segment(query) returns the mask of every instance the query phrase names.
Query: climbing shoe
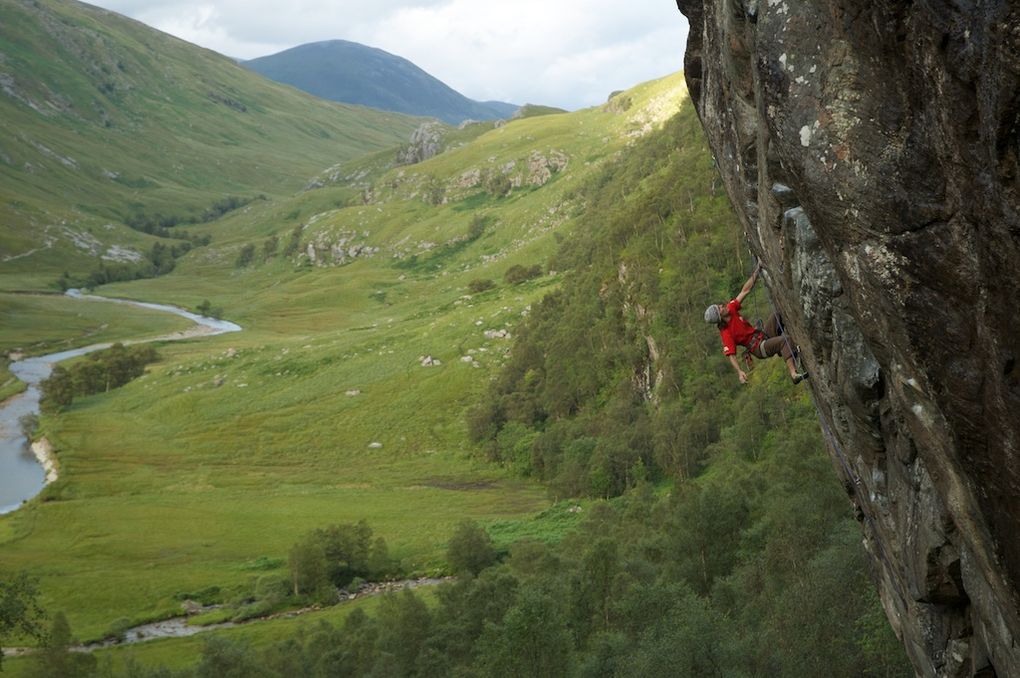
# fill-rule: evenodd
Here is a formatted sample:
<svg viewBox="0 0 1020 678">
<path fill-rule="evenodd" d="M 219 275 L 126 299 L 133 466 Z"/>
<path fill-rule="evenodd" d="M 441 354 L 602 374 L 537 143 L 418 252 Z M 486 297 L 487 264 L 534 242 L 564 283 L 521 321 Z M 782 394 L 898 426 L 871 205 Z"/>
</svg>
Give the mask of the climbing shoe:
<svg viewBox="0 0 1020 678">
<path fill-rule="evenodd" d="M 809 374 L 806 372 L 801 372 L 792 377 L 792 380 L 795 385 L 809 378 Z"/>
</svg>

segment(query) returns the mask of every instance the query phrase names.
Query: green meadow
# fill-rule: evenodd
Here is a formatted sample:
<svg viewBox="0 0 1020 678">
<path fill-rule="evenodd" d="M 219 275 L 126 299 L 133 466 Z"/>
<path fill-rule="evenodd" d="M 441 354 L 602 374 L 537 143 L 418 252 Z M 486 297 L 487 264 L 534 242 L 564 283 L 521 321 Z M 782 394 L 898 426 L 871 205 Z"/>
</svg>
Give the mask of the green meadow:
<svg viewBox="0 0 1020 678">
<path fill-rule="evenodd" d="M 145 339 L 169 334 L 193 326 L 189 320 L 158 311 L 95 301 L 83 301 L 56 295 L 0 294 L 0 352 L 17 351 L 26 355 L 40 355 L 93 344 L 134 339 Z"/>
<path fill-rule="evenodd" d="M 478 460 L 464 441 L 462 412 L 499 364 L 504 346 L 483 337 L 475 318 L 510 317 L 496 297 L 487 304 L 457 306 L 447 313 L 408 304 L 378 326 L 352 326 L 361 316 L 356 310 L 327 315 L 337 322 L 315 329 L 306 325 L 297 337 L 283 336 L 284 327 L 162 345 L 163 360 L 141 378 L 114 394 L 79 399 L 64 415 L 44 418 L 44 433 L 58 449 L 62 478 L 27 508 L 3 519 L 13 526 L 1 557 L 6 568 L 29 569 L 42 578 L 47 607 L 66 610 L 76 631 L 87 639 L 102 636 L 124 617 L 139 622 L 179 611 L 177 594 L 216 585 L 242 595 L 256 579 L 243 565 L 262 556 L 284 561 L 298 534 L 333 523 L 367 519 L 409 573 L 443 572 L 443 547 L 453 525 L 467 515 L 485 521 L 527 516 L 549 506 L 543 488 Z M 458 360 L 466 334 L 480 353 L 477 368 Z M 443 365 L 422 368 L 419 355 L 432 353 Z"/>
<path fill-rule="evenodd" d="M 505 362 L 512 339 L 492 332 L 512 331 L 536 301 L 559 285 L 559 276 L 545 265 L 560 241 L 585 224 L 578 188 L 629 145 L 680 109 L 685 95 L 680 75 L 632 89 L 626 113 L 608 107 L 530 117 L 462 136 L 452 149 L 420 165 L 390 168 L 381 156 L 372 161 L 371 201 L 353 200 L 350 181 L 253 203 L 201 227 L 214 241 L 184 256 L 169 276 L 103 286 L 99 294 L 195 307 L 205 299 L 245 329 L 239 333 L 161 344 L 161 359 L 141 378 L 114 392 L 77 399 L 65 413 L 43 417 L 42 432 L 56 448 L 62 477 L 25 508 L 0 519 L 0 567 L 38 575 L 45 608 L 65 611 L 78 638 L 95 640 L 135 624 L 176 615 L 188 593 L 218 586 L 223 603 L 251 598 L 265 578 L 285 578 L 287 553 L 302 534 L 318 527 L 363 519 L 386 541 L 404 576 L 445 573 L 445 544 L 457 522 L 470 517 L 491 528 L 498 545 L 525 536 L 556 540 L 574 521 L 543 485 L 486 460 L 467 439 L 464 416 Z M 6 347 L 164 333 L 164 324 L 180 322 L 110 305 L 88 304 L 62 299 L 4 295 L 14 307 L 1 337 Z M 309 260 L 308 244 L 328 254 L 350 237 L 373 251 L 348 261 Z M 282 244 L 297 227 L 302 245 L 296 255 L 264 254 L 264 243 L 275 236 Z M 495 193 L 461 178 L 475 170 L 482 177 L 502 175 L 512 190 Z M 508 268 L 538 265 L 542 275 L 516 285 L 503 280 Z M 251 265 L 237 266 L 238 252 L 251 243 L 258 251 Z M 493 281 L 492 289 L 471 295 L 469 285 L 480 278 Z M 543 170 L 534 156 L 564 158 Z M 251 568 L 256 561 L 274 564 L 267 570 Z"/>
</svg>

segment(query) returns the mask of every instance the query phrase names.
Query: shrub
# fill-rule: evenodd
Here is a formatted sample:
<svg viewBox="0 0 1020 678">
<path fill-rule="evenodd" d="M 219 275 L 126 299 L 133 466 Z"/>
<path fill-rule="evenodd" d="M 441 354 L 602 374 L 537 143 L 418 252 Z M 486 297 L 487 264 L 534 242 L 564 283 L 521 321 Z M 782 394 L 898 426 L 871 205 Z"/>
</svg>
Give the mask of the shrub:
<svg viewBox="0 0 1020 678">
<path fill-rule="evenodd" d="M 300 248 L 300 243 L 303 227 L 299 224 L 294 227 L 291 232 L 287 243 L 283 251 L 283 255 L 286 257 L 290 257 L 296 255 Z"/>
<path fill-rule="evenodd" d="M 247 244 L 241 248 L 236 261 L 236 266 L 240 268 L 249 266 L 254 260 L 255 254 L 255 244 Z"/>
<path fill-rule="evenodd" d="M 196 312 L 205 317 L 219 319 L 222 317 L 223 311 L 221 307 L 214 307 L 208 300 L 204 300 L 196 306 Z"/>
<path fill-rule="evenodd" d="M 543 272 L 542 266 L 538 264 L 528 267 L 519 264 L 511 266 L 505 273 L 504 276 L 505 281 L 510 284 L 519 284 L 524 282 L 541 276 Z"/>
<path fill-rule="evenodd" d="M 39 419 L 37 414 L 33 413 L 29 413 L 19 417 L 18 421 L 21 431 L 25 438 L 30 440 L 38 428 L 39 424 Z"/>
<path fill-rule="evenodd" d="M 279 248 L 279 239 L 277 235 L 273 235 L 263 242 L 262 253 L 263 259 L 267 260 L 275 256 Z"/>
<path fill-rule="evenodd" d="M 480 238 L 485 233 L 486 223 L 487 219 L 479 214 L 475 214 L 472 219 L 467 232 L 466 237 L 468 241 L 472 242 Z"/>
<path fill-rule="evenodd" d="M 486 179 L 484 183 L 485 190 L 491 195 L 498 197 L 503 197 L 510 194 L 512 190 L 512 183 L 509 176 L 498 171 L 493 171 Z"/>
<path fill-rule="evenodd" d="M 484 292 L 495 287 L 495 283 L 490 279 L 476 279 L 469 282 L 468 287 L 471 294 L 478 294 Z"/>
</svg>

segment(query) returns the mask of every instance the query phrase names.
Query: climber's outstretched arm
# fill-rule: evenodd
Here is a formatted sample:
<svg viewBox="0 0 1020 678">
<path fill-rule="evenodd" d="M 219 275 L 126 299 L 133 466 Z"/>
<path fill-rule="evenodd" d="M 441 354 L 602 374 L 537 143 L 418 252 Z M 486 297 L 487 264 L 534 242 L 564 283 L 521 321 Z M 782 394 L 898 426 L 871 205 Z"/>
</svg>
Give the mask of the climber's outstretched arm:
<svg viewBox="0 0 1020 678">
<path fill-rule="evenodd" d="M 750 292 L 753 288 L 758 278 L 759 273 L 761 269 L 761 264 L 758 263 L 753 272 L 736 297 L 737 301 L 742 304 L 743 300 Z"/>
</svg>

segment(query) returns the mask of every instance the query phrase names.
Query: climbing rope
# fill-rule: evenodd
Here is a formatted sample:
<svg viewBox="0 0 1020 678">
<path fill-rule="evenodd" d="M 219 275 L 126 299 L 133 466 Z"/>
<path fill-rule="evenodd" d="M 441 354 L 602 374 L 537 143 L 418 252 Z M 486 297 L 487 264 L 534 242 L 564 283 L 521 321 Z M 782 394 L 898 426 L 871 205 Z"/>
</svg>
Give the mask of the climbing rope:
<svg viewBox="0 0 1020 678">
<path fill-rule="evenodd" d="M 759 345 L 765 339 L 764 325 L 762 317 L 759 312 L 757 290 L 757 280 L 751 290 L 751 304 L 755 320 L 754 327 L 763 336 L 755 346 Z M 754 366 L 754 359 L 755 355 L 749 346 L 744 346 L 743 360 L 748 371 L 753 370 Z M 756 270 L 759 264 L 758 260 L 752 252 L 751 258 L 752 262 L 752 271 Z"/>
<path fill-rule="evenodd" d="M 794 345 L 791 343 L 789 335 L 785 331 L 785 327 L 782 320 L 782 315 L 777 312 L 777 330 L 780 336 L 783 336 L 788 350 L 793 358 L 796 370 L 799 374 L 804 371 L 802 365 L 800 355 L 800 351 L 795 349 Z M 772 309 L 776 308 L 774 301 L 769 290 L 767 290 L 768 302 Z M 755 306 L 755 312 L 757 316 L 757 289 L 751 291 L 754 296 L 753 303 Z M 762 321 L 760 316 L 758 316 L 758 328 L 762 329 Z M 762 268 L 762 272 L 767 273 L 766 269 Z M 757 260 L 755 259 L 755 264 L 757 267 Z"/>
<path fill-rule="evenodd" d="M 763 331 L 763 321 L 758 306 L 758 300 L 757 285 L 756 283 L 751 292 L 753 309 L 754 309 L 754 316 L 756 319 L 756 328 Z M 757 269 L 760 262 L 752 253 L 752 258 L 753 270 Z"/>
</svg>

